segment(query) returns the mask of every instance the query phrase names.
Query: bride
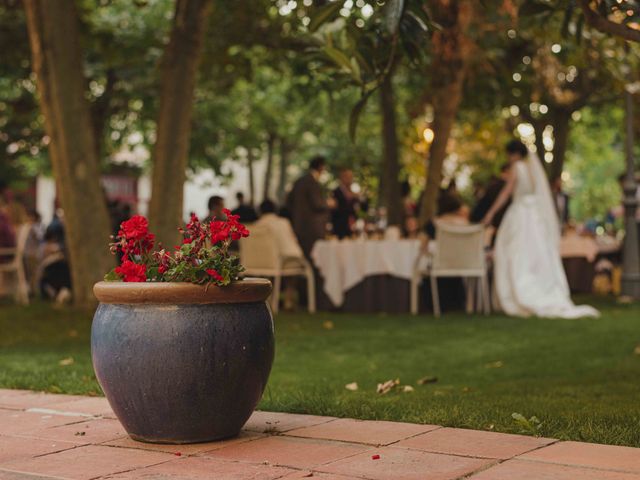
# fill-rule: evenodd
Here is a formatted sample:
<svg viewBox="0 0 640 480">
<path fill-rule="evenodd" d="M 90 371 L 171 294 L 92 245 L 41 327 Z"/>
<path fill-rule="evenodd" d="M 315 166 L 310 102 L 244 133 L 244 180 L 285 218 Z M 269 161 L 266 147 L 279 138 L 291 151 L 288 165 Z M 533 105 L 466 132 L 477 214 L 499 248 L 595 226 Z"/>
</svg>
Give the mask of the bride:
<svg viewBox="0 0 640 480">
<path fill-rule="evenodd" d="M 521 141 L 513 140 L 506 147 L 510 165 L 507 175 L 506 184 L 483 220 L 484 225 L 489 225 L 494 216 L 511 198 L 512 202 L 508 208 L 498 230 L 495 243 L 494 278 L 496 296 L 502 310 L 509 315 L 525 317 L 529 316 L 567 318 L 576 318 L 589 316 L 598 317 L 600 312 L 589 306 L 577 306 L 571 301 L 569 288 L 559 252 L 560 226 L 545 173 L 540 161 L 535 156 L 528 156 L 528 149 Z"/>
</svg>

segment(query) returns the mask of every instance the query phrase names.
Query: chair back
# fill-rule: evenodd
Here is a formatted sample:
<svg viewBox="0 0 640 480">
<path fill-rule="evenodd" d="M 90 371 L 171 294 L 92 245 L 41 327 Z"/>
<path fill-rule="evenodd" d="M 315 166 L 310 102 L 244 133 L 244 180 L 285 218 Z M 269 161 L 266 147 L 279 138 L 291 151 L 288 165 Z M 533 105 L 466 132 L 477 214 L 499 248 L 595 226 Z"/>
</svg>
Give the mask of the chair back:
<svg viewBox="0 0 640 480">
<path fill-rule="evenodd" d="M 484 248 L 484 227 L 480 225 L 460 225 L 436 222 L 436 244 L 433 259 L 432 270 L 438 275 L 465 276 L 483 275 L 486 270 L 486 260 Z"/>
<path fill-rule="evenodd" d="M 29 224 L 25 223 L 16 228 L 16 242 L 15 255 L 13 261 L 18 264 L 23 262 L 24 257 L 27 243 L 31 227 Z"/>
<path fill-rule="evenodd" d="M 239 241 L 240 247 L 240 260 L 248 273 L 261 274 L 258 272 L 274 271 L 280 269 L 280 258 L 276 242 L 268 227 L 255 225 L 250 230 L 250 234 L 248 238 L 243 238 Z"/>
</svg>

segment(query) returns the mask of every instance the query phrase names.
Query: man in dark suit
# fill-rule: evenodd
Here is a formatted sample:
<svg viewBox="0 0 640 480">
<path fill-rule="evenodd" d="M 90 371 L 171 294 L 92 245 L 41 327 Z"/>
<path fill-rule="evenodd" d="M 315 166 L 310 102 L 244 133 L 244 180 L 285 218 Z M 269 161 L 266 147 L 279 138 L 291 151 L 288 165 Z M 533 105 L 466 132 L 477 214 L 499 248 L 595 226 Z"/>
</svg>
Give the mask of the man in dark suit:
<svg viewBox="0 0 640 480">
<path fill-rule="evenodd" d="M 552 191 L 554 203 L 557 211 L 561 227 L 564 227 L 569 221 L 569 195 L 562 190 L 562 179 L 559 177 L 553 181 L 552 186 Z"/>
<path fill-rule="evenodd" d="M 504 177 L 505 177 L 508 167 L 506 163 L 501 169 L 500 177 L 493 177 L 489 183 L 484 193 L 479 199 L 470 214 L 470 221 L 473 223 L 480 223 L 494 203 L 500 193 L 506 182 Z M 493 217 L 492 226 L 497 229 L 498 228 L 510 202 L 509 202 Z"/>
<path fill-rule="evenodd" d="M 326 199 L 319 179 L 326 166 L 325 158 L 316 155 L 310 162 L 309 171 L 297 180 L 287 198 L 287 208 L 290 212 L 293 229 L 306 256 L 309 257 L 313 246 L 316 241 L 325 237 L 329 213 L 335 202 L 331 199 Z"/>
<path fill-rule="evenodd" d="M 351 236 L 352 230 L 352 225 L 355 220 L 358 197 L 351 191 L 351 186 L 353 182 L 353 172 L 349 169 L 345 168 L 340 170 L 339 175 L 339 186 L 333 192 L 333 197 L 336 201 L 336 205 L 332 212 L 331 218 L 332 222 L 333 233 L 340 239 Z"/>
<path fill-rule="evenodd" d="M 236 194 L 238 205 L 232 212 L 233 215 L 237 215 L 240 217 L 240 221 L 244 223 L 251 223 L 255 222 L 258 218 L 256 211 L 253 206 L 245 203 L 244 200 L 244 195 L 241 191 Z"/>
</svg>

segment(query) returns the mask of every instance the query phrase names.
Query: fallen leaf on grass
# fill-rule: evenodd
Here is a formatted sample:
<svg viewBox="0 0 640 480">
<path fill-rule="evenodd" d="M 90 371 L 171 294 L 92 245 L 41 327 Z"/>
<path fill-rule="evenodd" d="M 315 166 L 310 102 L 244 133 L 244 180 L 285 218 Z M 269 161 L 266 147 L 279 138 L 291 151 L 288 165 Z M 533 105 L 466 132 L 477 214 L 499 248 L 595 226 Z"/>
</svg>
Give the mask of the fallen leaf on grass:
<svg viewBox="0 0 640 480">
<path fill-rule="evenodd" d="M 408 393 L 415 391 L 413 387 L 409 385 L 405 385 L 402 390 L 403 392 Z"/>
<path fill-rule="evenodd" d="M 68 366 L 74 364 L 74 360 L 72 357 L 68 357 L 59 361 L 59 365 L 62 366 Z"/>
<path fill-rule="evenodd" d="M 634 348 L 634 352 L 632 352 L 636 355 L 640 355 L 640 344 L 638 345 Z"/>
<path fill-rule="evenodd" d="M 501 361 L 494 361 L 496 362 L 492 362 L 485 364 L 485 368 L 500 368 L 504 366 L 504 363 Z"/>
<path fill-rule="evenodd" d="M 417 382 L 418 385 L 423 385 L 432 383 L 436 383 L 438 380 L 439 379 L 435 376 L 427 376 L 420 378 Z"/>
<path fill-rule="evenodd" d="M 358 386 L 357 382 L 351 382 L 353 383 L 346 384 L 345 387 L 348 390 L 353 391 L 357 391 L 359 387 Z"/>
<path fill-rule="evenodd" d="M 78 336 L 78 331 L 74 329 L 70 330 L 69 329 L 68 336 L 74 338 Z"/>
<path fill-rule="evenodd" d="M 383 383 L 379 383 L 377 386 L 377 393 L 380 394 L 385 394 L 389 392 L 394 389 L 394 388 L 400 384 L 400 380 L 398 379 L 394 379 L 396 380 L 389 380 Z"/>
<path fill-rule="evenodd" d="M 327 330 L 331 330 L 334 329 L 334 324 L 332 321 L 328 320 L 322 323 L 322 327 Z"/>
</svg>

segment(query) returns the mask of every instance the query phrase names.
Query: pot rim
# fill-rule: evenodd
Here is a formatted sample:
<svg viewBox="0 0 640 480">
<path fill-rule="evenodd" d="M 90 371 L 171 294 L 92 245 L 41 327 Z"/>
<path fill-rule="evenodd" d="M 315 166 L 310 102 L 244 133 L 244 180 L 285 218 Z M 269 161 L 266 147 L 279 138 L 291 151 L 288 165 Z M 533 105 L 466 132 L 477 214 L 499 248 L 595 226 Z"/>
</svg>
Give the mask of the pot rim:
<svg viewBox="0 0 640 480">
<path fill-rule="evenodd" d="M 260 278 L 244 278 L 223 287 L 211 285 L 206 286 L 183 282 L 136 282 L 102 281 L 95 284 L 93 290 L 98 301 L 105 304 L 227 304 L 264 302 L 272 292 L 272 285 L 269 280 Z"/>
</svg>

